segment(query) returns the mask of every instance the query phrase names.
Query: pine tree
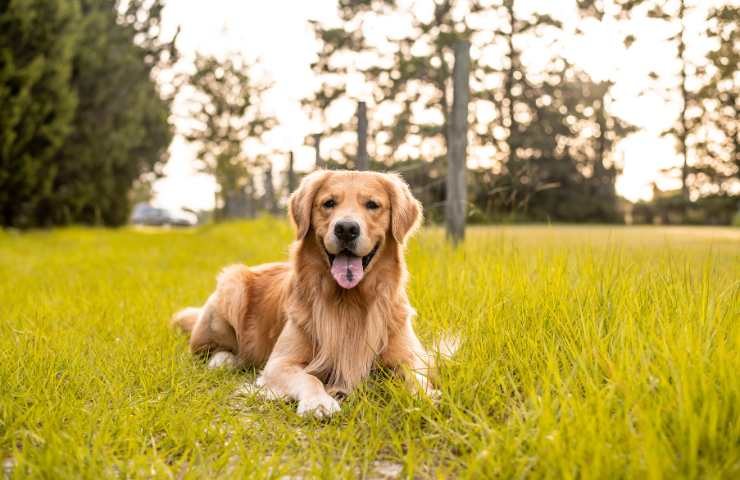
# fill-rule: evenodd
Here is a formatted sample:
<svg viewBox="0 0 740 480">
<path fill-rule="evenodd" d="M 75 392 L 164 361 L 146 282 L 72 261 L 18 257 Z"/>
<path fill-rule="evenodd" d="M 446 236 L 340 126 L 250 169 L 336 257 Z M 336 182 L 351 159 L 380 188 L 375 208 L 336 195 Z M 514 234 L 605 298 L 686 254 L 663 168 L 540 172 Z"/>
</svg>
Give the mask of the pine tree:
<svg viewBox="0 0 740 480">
<path fill-rule="evenodd" d="M 76 48 L 80 14 L 77 2 L 64 0 L 12 0 L 0 2 L 0 202 L 0 225 L 25 227 L 37 224 L 35 210 L 44 197 L 50 194 L 58 170 L 52 162 L 72 128 L 71 124 L 77 102 L 77 96 L 70 84 L 73 56 Z"/>
<path fill-rule="evenodd" d="M 74 222 L 119 225 L 128 219 L 129 191 L 140 176 L 155 169 L 164 158 L 173 134 L 168 120 L 171 98 L 162 95 L 153 75 L 177 61 L 174 40 L 164 41 L 161 37 L 162 0 L 102 0 L 56 1 L 13 0 L 0 5 L 0 94 L 2 145 L 0 156 L 0 206 L 3 224 L 28 227 L 63 224 Z"/>
<path fill-rule="evenodd" d="M 55 160 L 59 172 L 55 179 L 52 193 L 41 206 L 37 216 L 47 222 L 58 224 L 73 222 L 113 225 L 119 225 L 127 221 L 130 207 L 128 194 L 133 184 L 143 173 L 150 172 L 163 161 L 172 138 L 172 129 L 169 120 L 170 100 L 163 97 L 153 77 L 153 70 L 176 61 L 174 41 L 161 41 L 159 27 L 162 2 L 129 1 L 127 10 L 121 16 L 117 0 L 82 0 L 81 36 L 74 60 L 73 88 L 77 91 L 79 100 L 70 135 Z"/>
</svg>

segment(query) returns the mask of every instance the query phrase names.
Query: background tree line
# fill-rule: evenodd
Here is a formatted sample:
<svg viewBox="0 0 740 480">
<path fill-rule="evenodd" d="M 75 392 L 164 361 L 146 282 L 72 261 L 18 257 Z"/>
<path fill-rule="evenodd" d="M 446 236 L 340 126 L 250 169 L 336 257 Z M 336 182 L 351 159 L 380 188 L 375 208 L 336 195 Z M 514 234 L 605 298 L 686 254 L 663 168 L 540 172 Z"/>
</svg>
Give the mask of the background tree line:
<svg viewBox="0 0 740 480">
<path fill-rule="evenodd" d="M 453 46 L 461 40 L 470 43 L 468 221 L 533 220 L 614 222 L 623 220 L 625 203 L 616 195 L 615 182 L 621 166 L 614 147 L 636 128 L 613 114 L 612 82 L 594 80 L 570 60 L 565 39 L 582 35 L 553 17 L 535 12 L 520 14 L 523 0 L 428 0 L 422 3 L 391 0 L 337 0 L 338 21 L 328 24 L 311 22 L 320 46 L 313 66 L 319 88 L 302 105 L 321 132 L 307 138 L 316 148 L 316 167 L 355 168 L 400 170 L 425 205 L 429 218 L 440 221 L 444 214 L 452 94 Z M 171 72 L 179 57 L 174 38 L 161 38 L 162 0 L 7 0 L 0 3 L 0 175 L 0 214 L 4 225 L 27 227 L 79 222 L 118 225 L 127 220 L 132 194 L 143 175 L 159 173 L 174 133 L 169 118 L 175 96 L 185 91 L 189 100 L 187 140 L 196 145 L 201 165 L 220 185 L 216 205 L 220 216 L 238 216 L 264 209 L 275 212 L 297 180 L 291 165 L 285 178 L 273 165 L 273 159 L 257 147 L 276 122 L 261 108 L 270 84 L 255 74 L 256 64 L 237 55 L 195 57 L 192 71 L 165 89 L 154 80 L 164 72 Z M 700 63 L 687 55 L 686 19 L 699 0 L 574 0 L 582 19 L 619 22 L 626 48 L 638 42 L 641 31 L 630 31 L 630 18 L 645 17 L 672 27 L 666 41 L 674 47 L 676 71 L 651 73 L 656 88 L 664 89 L 666 98 L 682 105 L 675 123 L 663 134 L 674 139 L 682 164 L 677 172 L 682 188 L 675 192 L 657 192 L 654 201 L 637 203 L 632 212 L 636 221 L 703 222 L 727 223 L 737 209 L 740 162 L 738 155 L 738 7 L 729 2 L 709 12 L 704 33 L 712 48 Z M 366 150 L 358 149 L 357 128 L 367 132 Z M 535 50 L 543 58 L 535 67 L 527 58 Z M 382 27 L 393 23 L 405 26 L 390 32 Z M 354 114 L 360 100 L 363 114 Z"/>
<path fill-rule="evenodd" d="M 314 70 L 321 77 L 320 88 L 305 106 L 324 127 L 324 138 L 344 145 L 332 150 L 331 163 L 353 165 L 354 146 L 345 131 L 356 128 L 350 117 L 328 122 L 326 113 L 348 99 L 348 78 L 361 78 L 366 86 L 365 99 L 372 119 L 370 149 L 378 167 L 403 169 L 433 216 L 440 216 L 445 198 L 445 176 L 453 44 L 461 39 L 471 43 L 471 149 L 488 153 L 491 164 L 469 169 L 469 220 L 522 219 L 572 221 L 621 221 L 623 217 L 614 185 L 621 168 L 613 147 L 636 128 L 610 113 L 612 82 L 595 81 L 571 63 L 560 46 L 565 33 L 578 36 L 581 31 L 564 32 L 560 20 L 537 13 L 518 15 L 518 0 L 465 1 L 441 0 L 426 2 L 426 10 L 414 3 L 390 0 L 339 0 L 339 24 L 313 24 L 322 46 Z M 712 49 L 701 64 L 693 65 L 686 54 L 686 13 L 699 4 L 688 0 L 577 0 L 580 16 L 601 22 L 610 19 L 623 25 L 623 43 L 629 49 L 639 37 L 640 31 L 630 31 L 628 20 L 638 15 L 669 24 L 674 30 L 665 41 L 675 45 L 676 72 L 668 72 L 666 97 L 681 104 L 681 114 L 664 135 L 674 137 L 680 160 L 681 191 L 669 193 L 657 192 L 654 202 L 640 202 L 634 210 L 636 221 L 727 223 L 738 208 L 740 173 L 738 146 L 738 24 L 740 9 L 730 3 L 710 10 L 704 34 L 712 41 Z M 368 27 L 375 29 L 385 21 L 402 18 L 408 29 L 380 41 L 366 37 Z M 550 52 L 545 67 L 534 68 L 523 61 L 527 48 Z"/>
</svg>

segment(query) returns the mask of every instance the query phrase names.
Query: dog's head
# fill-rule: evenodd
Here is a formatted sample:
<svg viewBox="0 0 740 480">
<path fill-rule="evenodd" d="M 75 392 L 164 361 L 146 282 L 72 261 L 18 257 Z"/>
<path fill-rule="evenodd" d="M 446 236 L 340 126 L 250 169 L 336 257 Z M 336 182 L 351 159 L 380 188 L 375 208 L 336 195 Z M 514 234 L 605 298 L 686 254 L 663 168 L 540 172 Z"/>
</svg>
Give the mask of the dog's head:
<svg viewBox="0 0 740 480">
<path fill-rule="evenodd" d="M 327 267 L 339 286 L 345 289 L 354 288 L 373 267 L 373 262 L 384 249 L 403 246 L 407 237 L 417 228 L 421 220 L 422 206 L 412 195 L 407 184 L 397 175 L 371 172 L 337 171 L 319 170 L 305 177 L 290 199 L 289 212 L 295 226 L 298 240 L 303 242 L 313 236 L 325 254 Z"/>
</svg>

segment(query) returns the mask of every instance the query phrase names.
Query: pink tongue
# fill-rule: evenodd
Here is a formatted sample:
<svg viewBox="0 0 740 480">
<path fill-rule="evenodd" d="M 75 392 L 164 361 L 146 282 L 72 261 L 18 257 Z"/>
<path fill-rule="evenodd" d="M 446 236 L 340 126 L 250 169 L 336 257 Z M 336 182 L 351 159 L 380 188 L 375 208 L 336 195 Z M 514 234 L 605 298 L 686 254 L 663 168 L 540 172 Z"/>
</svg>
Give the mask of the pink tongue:
<svg viewBox="0 0 740 480">
<path fill-rule="evenodd" d="M 342 253 L 335 256 L 331 269 L 332 275 L 340 286 L 345 289 L 350 289 L 356 286 L 362 280 L 364 273 L 361 257 L 354 256 Z"/>
</svg>

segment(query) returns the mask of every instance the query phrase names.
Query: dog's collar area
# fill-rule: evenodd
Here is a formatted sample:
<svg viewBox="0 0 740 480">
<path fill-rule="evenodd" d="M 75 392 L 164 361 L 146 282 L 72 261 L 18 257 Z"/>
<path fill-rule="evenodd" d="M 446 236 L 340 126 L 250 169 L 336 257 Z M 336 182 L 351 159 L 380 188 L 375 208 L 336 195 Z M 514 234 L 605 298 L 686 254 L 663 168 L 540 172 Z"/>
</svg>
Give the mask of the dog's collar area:
<svg viewBox="0 0 740 480">
<path fill-rule="evenodd" d="M 362 257 L 362 262 L 363 270 L 367 269 L 367 268 L 379 249 L 380 243 L 377 243 L 375 247 L 366 255 Z M 330 266 L 332 265 L 337 255 L 335 254 L 331 254 L 324 246 L 324 249 L 328 257 Z M 353 253 L 347 250 L 343 250 L 343 251 L 339 253 L 344 253 L 348 255 L 357 256 Z"/>
</svg>

